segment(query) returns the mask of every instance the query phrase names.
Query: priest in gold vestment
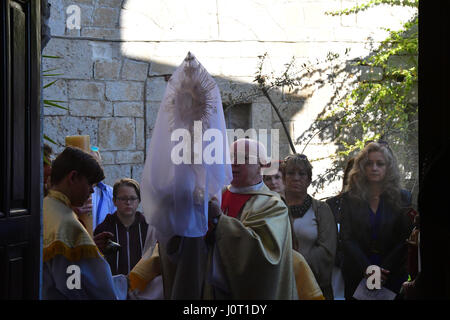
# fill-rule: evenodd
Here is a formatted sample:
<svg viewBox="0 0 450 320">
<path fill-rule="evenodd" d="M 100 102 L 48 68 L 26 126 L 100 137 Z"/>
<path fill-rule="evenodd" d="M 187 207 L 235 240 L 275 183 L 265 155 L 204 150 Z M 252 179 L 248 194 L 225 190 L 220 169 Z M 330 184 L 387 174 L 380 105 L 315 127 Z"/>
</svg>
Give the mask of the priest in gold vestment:
<svg viewBox="0 0 450 320">
<path fill-rule="evenodd" d="M 171 299 L 254 299 L 267 300 L 282 299 L 286 300 L 297 299 L 323 299 L 323 296 L 311 270 L 302 256 L 292 250 L 291 231 L 287 208 L 277 193 L 270 191 L 262 181 L 261 166 L 265 164 L 254 151 L 261 147 L 261 143 L 248 139 L 241 139 L 234 142 L 231 148 L 235 156 L 232 166 L 233 178 L 231 185 L 225 188 L 222 194 L 222 203 L 220 207 L 215 200 L 210 202 L 208 214 L 210 225 L 207 235 L 203 237 L 185 237 L 175 236 L 165 244 L 157 244 L 151 255 L 145 256 L 130 273 L 130 295 L 136 297 L 145 292 L 151 296 L 150 290 L 159 290 L 149 282 L 162 274 L 163 293 L 160 298 Z M 238 150 L 245 150 L 244 163 L 238 163 Z"/>
</svg>

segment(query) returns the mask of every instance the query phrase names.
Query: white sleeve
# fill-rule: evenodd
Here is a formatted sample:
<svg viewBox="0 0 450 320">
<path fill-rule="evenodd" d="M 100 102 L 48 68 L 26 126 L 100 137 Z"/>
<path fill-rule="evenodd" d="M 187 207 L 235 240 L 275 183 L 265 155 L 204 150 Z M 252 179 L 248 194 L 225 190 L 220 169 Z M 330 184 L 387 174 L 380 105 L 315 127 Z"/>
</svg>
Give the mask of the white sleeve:
<svg viewBox="0 0 450 320">
<path fill-rule="evenodd" d="M 120 289 L 116 291 L 110 268 L 106 260 L 101 257 L 95 258 L 82 259 L 76 262 L 69 261 L 63 256 L 59 255 L 45 263 L 43 279 L 44 283 L 43 288 L 43 299 L 50 299 L 88 300 L 116 300 L 118 296 L 124 296 L 120 293 Z"/>
</svg>

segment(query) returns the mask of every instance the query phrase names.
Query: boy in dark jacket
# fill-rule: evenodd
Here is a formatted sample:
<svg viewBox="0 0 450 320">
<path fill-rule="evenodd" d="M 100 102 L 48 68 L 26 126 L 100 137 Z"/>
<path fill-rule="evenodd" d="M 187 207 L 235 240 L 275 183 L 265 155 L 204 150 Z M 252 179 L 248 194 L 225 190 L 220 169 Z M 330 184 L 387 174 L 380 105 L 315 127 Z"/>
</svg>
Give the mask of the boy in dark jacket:
<svg viewBox="0 0 450 320">
<path fill-rule="evenodd" d="M 143 215 L 137 209 L 141 200 L 140 193 L 140 188 L 138 182 L 132 179 L 124 178 L 117 181 L 113 187 L 113 202 L 118 210 L 113 214 L 108 214 L 102 223 L 95 228 L 94 235 L 106 233 L 111 240 L 117 242 L 121 247 L 116 252 L 110 253 L 106 251 L 104 246 L 99 246 L 110 266 L 113 275 L 120 274 L 127 275 L 141 258 L 143 253 L 148 226 Z"/>
</svg>

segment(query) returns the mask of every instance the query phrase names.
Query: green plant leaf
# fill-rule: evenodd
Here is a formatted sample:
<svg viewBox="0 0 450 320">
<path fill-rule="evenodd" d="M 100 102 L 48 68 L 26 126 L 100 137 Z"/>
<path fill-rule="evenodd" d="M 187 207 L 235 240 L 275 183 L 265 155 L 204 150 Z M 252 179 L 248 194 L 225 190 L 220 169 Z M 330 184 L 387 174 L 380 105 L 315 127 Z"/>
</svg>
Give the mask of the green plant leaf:
<svg viewBox="0 0 450 320">
<path fill-rule="evenodd" d="M 53 102 L 55 101 L 49 100 L 44 100 L 44 107 L 55 107 L 65 110 L 69 111 L 67 110 L 70 110 L 68 108 L 55 103 Z"/>
<path fill-rule="evenodd" d="M 49 87 L 54 84 L 54 83 L 58 81 L 58 79 L 55 80 L 45 85 L 44 85 L 43 89 L 44 87 L 44 89 Z"/>
<path fill-rule="evenodd" d="M 59 143 L 56 142 L 46 135 L 44 133 L 44 139 L 54 144 L 59 146 Z"/>
</svg>

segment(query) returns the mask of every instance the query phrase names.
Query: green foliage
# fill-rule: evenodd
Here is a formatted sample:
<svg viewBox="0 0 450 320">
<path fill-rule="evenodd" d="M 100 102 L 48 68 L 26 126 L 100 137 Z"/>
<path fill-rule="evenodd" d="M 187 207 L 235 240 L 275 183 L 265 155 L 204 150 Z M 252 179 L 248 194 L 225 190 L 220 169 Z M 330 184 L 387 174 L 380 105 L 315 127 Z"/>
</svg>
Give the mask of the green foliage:
<svg viewBox="0 0 450 320">
<path fill-rule="evenodd" d="M 362 129 L 362 139 L 356 139 L 345 150 L 349 151 L 354 145 L 364 145 L 360 142 L 373 138 L 390 136 L 394 133 L 409 134 L 411 121 L 415 120 L 418 111 L 417 104 L 412 104 L 412 98 L 418 82 L 417 62 L 418 50 L 418 16 L 406 23 L 400 31 L 387 30 L 389 35 L 372 55 L 355 63 L 354 66 L 364 66 L 372 70 L 382 68 L 384 77 L 379 81 L 359 81 L 355 89 L 350 92 L 336 107 L 332 108 L 326 120 L 341 114 L 340 122 L 336 124 L 338 131 L 336 138 L 338 143 L 343 139 L 347 128 L 360 124 Z M 368 3 L 340 12 L 342 14 L 354 13 L 373 6 L 383 4 L 417 6 L 418 1 L 369 1 Z"/>
<path fill-rule="evenodd" d="M 383 29 L 388 32 L 388 36 L 368 57 L 346 62 L 346 67 L 340 67 L 337 60 L 341 58 L 338 54 L 329 52 L 324 61 L 318 61 L 296 66 L 294 58 L 286 65 L 286 69 L 280 76 L 263 75 L 261 62 L 254 80 L 265 89 L 287 87 L 291 89 L 296 86 L 303 89 L 313 85 L 320 86 L 319 79 L 314 83 L 308 82 L 315 73 L 328 74 L 328 83 L 333 83 L 335 90 L 334 96 L 309 130 L 297 138 L 296 144 L 303 144 L 303 153 L 308 144 L 315 136 L 331 138 L 338 147 L 336 154 L 332 155 L 333 167 L 320 175 L 313 185 L 319 188 L 338 178 L 348 158 L 354 155 L 363 148 L 367 140 L 386 139 L 396 154 L 400 155 L 399 162 L 404 171 L 413 172 L 411 180 L 415 180 L 417 149 L 410 147 L 417 144 L 417 124 L 418 104 L 414 99 L 417 95 L 418 73 L 418 14 L 414 18 L 404 24 L 400 30 Z M 418 8 L 418 0 L 371 0 L 351 8 L 327 14 L 336 16 L 354 14 L 381 5 L 400 6 Z M 335 80 L 345 72 L 347 84 L 351 84 L 350 88 L 342 86 Z M 347 70 L 353 70 L 366 72 L 364 78 Z M 265 55 L 260 57 L 261 61 L 267 59 Z"/>
<path fill-rule="evenodd" d="M 65 110 L 69 109 L 59 104 L 65 101 L 46 99 L 45 99 L 43 101 L 44 107 L 54 107 Z M 61 73 L 50 73 L 53 71 L 58 70 L 58 68 L 52 68 L 54 69 L 50 69 L 42 71 L 42 76 L 45 77 L 50 77 L 64 75 Z M 56 145 L 60 145 L 52 139 L 46 135 L 44 133 L 44 140 Z M 60 59 L 62 58 L 58 56 L 46 55 L 41 56 L 44 58 L 51 59 Z M 47 88 L 55 84 L 58 80 L 57 78 L 56 80 L 52 81 L 45 85 L 44 85 L 43 89 Z M 44 156 L 43 159 L 44 159 L 44 163 L 46 163 L 50 165 L 49 161 Z"/>
<path fill-rule="evenodd" d="M 371 0 L 351 8 L 345 9 L 339 11 L 331 12 L 327 12 L 326 14 L 334 16 L 338 16 L 345 15 L 355 14 L 359 12 L 367 10 L 376 6 L 382 5 L 399 6 L 407 7 L 418 8 L 419 0 Z"/>
</svg>

